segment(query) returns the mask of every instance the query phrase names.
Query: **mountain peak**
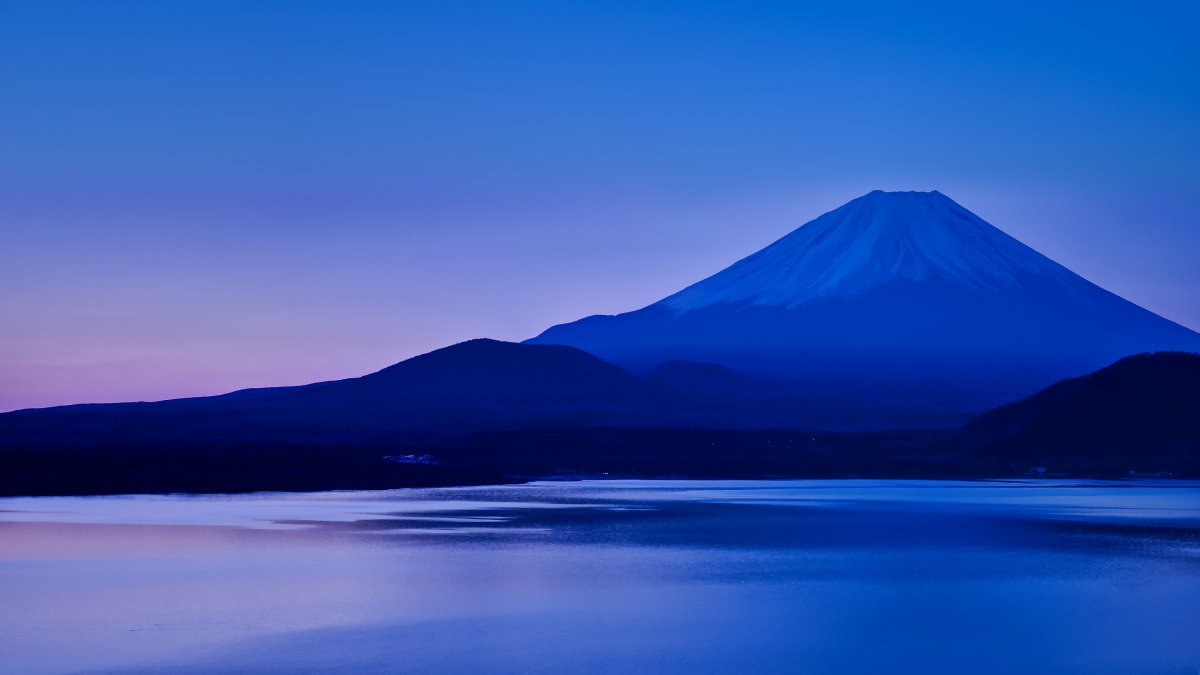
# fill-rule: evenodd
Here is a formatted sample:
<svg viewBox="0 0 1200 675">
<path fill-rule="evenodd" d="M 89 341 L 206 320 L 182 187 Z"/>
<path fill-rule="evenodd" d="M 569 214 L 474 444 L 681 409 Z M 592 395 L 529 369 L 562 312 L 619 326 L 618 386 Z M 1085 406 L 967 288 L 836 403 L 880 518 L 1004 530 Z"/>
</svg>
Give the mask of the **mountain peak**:
<svg viewBox="0 0 1200 675">
<path fill-rule="evenodd" d="M 677 313 L 720 304 L 742 304 L 793 307 L 830 298 L 852 296 L 896 282 L 945 282 L 993 294 L 1032 282 L 1077 286 L 1086 282 L 988 223 L 940 192 L 887 192 L 876 189 L 804 225 L 765 248 L 722 271 L 659 302 L 661 306 Z"/>
<path fill-rule="evenodd" d="M 936 190 L 926 191 L 911 190 L 903 191 L 891 191 L 879 189 L 874 189 L 862 197 L 901 197 L 909 196 L 916 197 L 937 197 L 946 198 L 943 194 Z"/>
<path fill-rule="evenodd" d="M 573 345 L 624 367 L 643 369 L 670 359 L 719 364 L 755 376 L 799 378 L 821 396 L 870 391 L 907 406 L 923 396 L 930 409 L 947 410 L 934 397 L 981 409 L 1066 376 L 1076 375 L 1132 353 L 1169 349 L 1200 351 L 1200 336 L 1092 284 L 996 228 L 939 192 L 875 192 L 861 196 L 811 221 L 763 249 L 708 278 L 641 309 L 613 316 L 594 316 L 548 329 L 531 342 Z"/>
</svg>

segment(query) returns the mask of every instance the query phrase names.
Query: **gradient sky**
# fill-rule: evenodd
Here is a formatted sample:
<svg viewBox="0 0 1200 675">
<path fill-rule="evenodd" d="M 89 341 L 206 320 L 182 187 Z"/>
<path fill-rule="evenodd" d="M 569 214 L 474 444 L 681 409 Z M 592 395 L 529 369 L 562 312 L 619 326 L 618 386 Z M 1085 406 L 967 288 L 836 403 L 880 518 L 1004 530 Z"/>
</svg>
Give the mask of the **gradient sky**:
<svg viewBox="0 0 1200 675">
<path fill-rule="evenodd" d="M 557 322 L 638 308 L 726 266 L 825 211 L 872 189 L 936 189 L 1094 282 L 1181 323 L 1200 330 L 1200 3 L 758 2 L 252 2 L 0 1 L 0 410 L 83 401 L 149 400 L 357 375 L 471 336 L 524 339 Z"/>
</svg>

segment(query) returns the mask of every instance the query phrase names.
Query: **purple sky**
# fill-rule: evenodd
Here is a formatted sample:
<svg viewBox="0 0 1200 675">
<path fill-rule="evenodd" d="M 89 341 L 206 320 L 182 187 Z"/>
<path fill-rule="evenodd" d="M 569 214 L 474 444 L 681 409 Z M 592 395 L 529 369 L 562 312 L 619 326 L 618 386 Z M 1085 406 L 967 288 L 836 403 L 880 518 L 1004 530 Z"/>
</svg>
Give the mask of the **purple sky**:
<svg viewBox="0 0 1200 675">
<path fill-rule="evenodd" d="M 928 3 L 893 11 L 890 2 L 819 8 L 773 3 L 503 3 L 295 3 L 284 15 L 272 3 L 77 3 L 0 3 L 0 235 L 0 410 L 86 401 L 149 400 L 357 375 L 471 336 L 524 339 L 557 322 L 640 307 L 720 269 L 825 211 L 873 189 L 938 189 L 996 225 L 1091 280 L 1173 320 L 1200 330 L 1200 53 L 1190 32 L 1200 15 L 1187 4 L 1132 10 L 1099 6 L 1086 17 L 1048 2 L 1028 22 L 996 7 Z"/>
</svg>

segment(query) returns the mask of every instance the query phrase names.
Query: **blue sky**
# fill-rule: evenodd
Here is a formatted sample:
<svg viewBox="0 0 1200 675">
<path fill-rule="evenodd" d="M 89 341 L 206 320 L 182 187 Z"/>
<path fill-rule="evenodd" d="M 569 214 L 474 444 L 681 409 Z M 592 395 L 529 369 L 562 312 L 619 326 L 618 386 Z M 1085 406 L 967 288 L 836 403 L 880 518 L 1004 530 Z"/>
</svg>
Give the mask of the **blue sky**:
<svg viewBox="0 0 1200 675">
<path fill-rule="evenodd" d="M 872 189 L 939 189 L 1003 229 L 1110 290 L 1195 329 L 1200 324 L 1200 51 L 1193 34 L 1200 12 L 1196 3 L 1043 3 L 491 2 L 0 2 L 0 285 L 0 409 L 88 400 L 150 399 L 359 374 L 451 342 L 478 336 L 521 340 L 556 322 L 639 307 L 713 272 L 812 218 Z"/>
</svg>

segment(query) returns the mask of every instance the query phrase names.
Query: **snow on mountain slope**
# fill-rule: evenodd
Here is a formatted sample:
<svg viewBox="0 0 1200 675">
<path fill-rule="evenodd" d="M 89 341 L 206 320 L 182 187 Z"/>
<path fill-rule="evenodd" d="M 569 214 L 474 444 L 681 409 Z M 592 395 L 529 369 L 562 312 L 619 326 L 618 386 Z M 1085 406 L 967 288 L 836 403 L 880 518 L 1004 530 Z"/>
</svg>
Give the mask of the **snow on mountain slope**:
<svg viewBox="0 0 1200 675">
<path fill-rule="evenodd" d="M 941 280 L 998 296 L 1022 286 L 1053 286 L 1055 291 L 1086 295 L 1098 289 L 1066 269 L 989 224 L 939 192 L 887 192 L 875 191 L 821 216 L 734 265 L 661 301 L 660 305 L 680 313 L 726 302 L 791 307 L 836 296 L 851 296 L 900 280 L 915 282 Z"/>
</svg>

